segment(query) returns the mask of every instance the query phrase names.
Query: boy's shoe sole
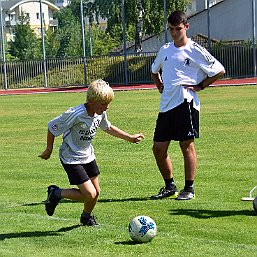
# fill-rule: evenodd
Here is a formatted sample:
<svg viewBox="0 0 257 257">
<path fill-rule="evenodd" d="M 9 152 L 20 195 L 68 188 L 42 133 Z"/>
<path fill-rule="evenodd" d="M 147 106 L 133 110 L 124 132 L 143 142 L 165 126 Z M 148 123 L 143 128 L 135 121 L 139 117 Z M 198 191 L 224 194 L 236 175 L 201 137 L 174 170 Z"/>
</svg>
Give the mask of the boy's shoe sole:
<svg viewBox="0 0 257 257">
<path fill-rule="evenodd" d="M 50 185 L 48 188 L 47 193 L 47 200 L 45 202 L 45 209 L 48 215 L 51 216 L 53 215 L 56 207 L 60 201 L 61 199 L 55 196 L 54 192 L 57 188 L 58 189 L 60 188 L 54 185 Z"/>
</svg>

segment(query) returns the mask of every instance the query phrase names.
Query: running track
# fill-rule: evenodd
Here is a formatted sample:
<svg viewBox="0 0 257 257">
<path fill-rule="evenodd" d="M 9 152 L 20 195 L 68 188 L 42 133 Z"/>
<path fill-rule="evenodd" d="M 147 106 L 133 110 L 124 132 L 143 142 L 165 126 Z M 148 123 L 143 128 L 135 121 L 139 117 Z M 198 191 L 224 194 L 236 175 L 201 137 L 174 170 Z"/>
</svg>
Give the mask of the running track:
<svg viewBox="0 0 257 257">
<path fill-rule="evenodd" d="M 16 89 L 0 90 L 0 96 L 3 95 L 14 95 L 33 94 L 38 93 L 61 92 L 82 92 L 86 91 L 86 87 L 68 87 L 64 88 L 36 88 L 20 89 Z M 219 80 L 215 82 L 212 86 L 232 86 L 247 85 L 251 84 L 252 85 L 256 85 L 257 83 L 257 77 L 252 78 L 230 79 Z M 156 88 L 154 84 L 137 84 L 133 85 L 123 85 L 113 86 L 113 89 L 116 90 L 122 91 L 123 90 L 133 90 L 148 89 L 152 89 Z"/>
</svg>

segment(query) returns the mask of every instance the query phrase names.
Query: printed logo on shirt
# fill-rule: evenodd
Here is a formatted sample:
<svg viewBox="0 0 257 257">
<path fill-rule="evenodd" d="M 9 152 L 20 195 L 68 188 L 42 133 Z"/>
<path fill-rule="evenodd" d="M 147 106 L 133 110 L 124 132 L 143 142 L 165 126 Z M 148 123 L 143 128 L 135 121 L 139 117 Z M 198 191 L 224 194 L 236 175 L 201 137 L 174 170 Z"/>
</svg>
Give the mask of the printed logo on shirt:
<svg viewBox="0 0 257 257">
<path fill-rule="evenodd" d="M 59 130 L 58 129 L 58 125 L 56 124 L 54 124 L 50 127 L 55 131 Z"/>
<path fill-rule="evenodd" d="M 187 136 L 194 136 L 194 133 L 190 131 L 189 131 Z"/>
<path fill-rule="evenodd" d="M 186 58 L 184 62 L 184 66 L 189 66 L 190 64 L 190 59 L 188 58 Z"/>
</svg>

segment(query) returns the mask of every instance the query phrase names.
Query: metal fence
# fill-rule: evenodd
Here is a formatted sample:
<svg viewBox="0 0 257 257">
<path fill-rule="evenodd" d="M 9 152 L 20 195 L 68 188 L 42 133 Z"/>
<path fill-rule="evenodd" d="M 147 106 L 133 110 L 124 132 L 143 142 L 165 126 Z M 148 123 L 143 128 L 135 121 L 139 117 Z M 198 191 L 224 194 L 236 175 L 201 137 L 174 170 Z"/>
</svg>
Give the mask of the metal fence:
<svg viewBox="0 0 257 257">
<path fill-rule="evenodd" d="M 152 83 L 150 72 L 156 53 L 142 53 L 138 54 L 128 54 L 124 60 L 124 55 L 117 55 L 90 57 L 86 58 L 86 80 L 88 84 L 95 79 L 101 78 L 107 81 L 112 85 L 121 85 L 125 83 L 127 75 L 128 84 Z M 40 60 L 36 61 L 6 61 L 6 75 L 4 71 L 4 64 L 0 62 L 0 77 L 1 89 L 8 89 L 31 88 L 37 88 L 44 87 L 44 82 L 43 61 Z M 225 66 L 226 72 L 224 78 L 254 77 L 253 64 L 253 46 L 238 46 L 221 46 L 212 48 L 212 54 Z M 81 56 L 77 58 L 67 58 L 63 59 L 51 58 L 46 60 L 47 74 L 47 87 L 84 86 L 84 60 Z"/>
</svg>

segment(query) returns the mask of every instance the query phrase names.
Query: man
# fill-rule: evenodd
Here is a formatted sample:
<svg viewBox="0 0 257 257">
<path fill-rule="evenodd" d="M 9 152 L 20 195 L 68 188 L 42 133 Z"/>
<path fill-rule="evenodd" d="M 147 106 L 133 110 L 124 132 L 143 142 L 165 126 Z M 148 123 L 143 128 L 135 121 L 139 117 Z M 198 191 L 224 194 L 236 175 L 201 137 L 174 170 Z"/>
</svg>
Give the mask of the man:
<svg viewBox="0 0 257 257">
<path fill-rule="evenodd" d="M 161 199 L 165 197 L 175 198 L 179 200 L 190 200 L 195 197 L 194 186 L 194 180 L 196 175 L 197 157 L 194 143 L 194 139 L 199 137 L 199 119 L 200 103 L 196 93 L 204 89 L 224 75 L 225 71 L 221 63 L 216 59 L 205 49 L 187 37 L 186 33 L 189 27 L 185 13 L 181 11 L 174 11 L 168 18 L 168 26 L 173 42 L 165 44 L 160 50 L 152 66 L 152 77 L 155 84 L 161 94 L 160 107 L 160 111 L 156 123 L 154 135 L 153 151 L 156 161 L 158 167 L 165 183 L 165 187 L 160 190 L 158 194 L 151 196 L 151 199 Z M 185 185 L 179 194 L 173 178 L 172 162 L 168 154 L 168 150 L 171 140 L 178 141 L 184 158 Z"/>
</svg>

